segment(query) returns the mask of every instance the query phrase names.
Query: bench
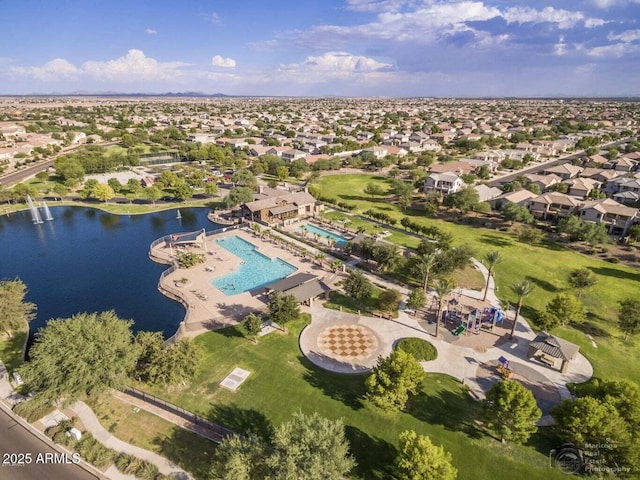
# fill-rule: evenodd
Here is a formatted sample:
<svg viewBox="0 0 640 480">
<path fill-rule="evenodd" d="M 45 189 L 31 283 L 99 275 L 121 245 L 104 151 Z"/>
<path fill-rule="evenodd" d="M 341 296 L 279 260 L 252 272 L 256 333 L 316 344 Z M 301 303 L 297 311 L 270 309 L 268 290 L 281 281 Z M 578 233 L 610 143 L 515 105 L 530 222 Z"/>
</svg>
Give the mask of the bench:
<svg viewBox="0 0 640 480">
<path fill-rule="evenodd" d="M 546 354 L 542 354 L 539 358 L 539 361 L 551 367 L 555 366 L 556 359 Z"/>
</svg>

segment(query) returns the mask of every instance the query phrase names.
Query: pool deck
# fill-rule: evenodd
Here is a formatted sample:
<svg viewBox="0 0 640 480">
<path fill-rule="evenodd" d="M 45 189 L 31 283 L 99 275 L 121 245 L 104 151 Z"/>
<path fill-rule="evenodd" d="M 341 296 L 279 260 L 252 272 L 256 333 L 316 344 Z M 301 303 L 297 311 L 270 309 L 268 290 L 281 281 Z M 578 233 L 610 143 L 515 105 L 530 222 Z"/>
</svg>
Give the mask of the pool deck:
<svg viewBox="0 0 640 480">
<path fill-rule="evenodd" d="M 159 284 L 160 290 L 166 295 L 180 301 L 187 309 L 184 322 L 181 326 L 182 334 L 192 337 L 204 332 L 237 324 L 250 312 L 265 311 L 269 299 L 265 295 L 247 292 L 231 296 L 226 295 L 212 284 L 211 280 L 234 272 L 240 267 L 241 259 L 225 249 L 215 244 L 215 240 L 229 236 L 237 236 L 255 245 L 258 251 L 270 258 L 278 257 L 297 268 L 297 272 L 309 272 L 329 283 L 333 281 L 334 274 L 313 263 L 311 258 L 304 259 L 291 249 L 268 240 L 264 240 L 245 229 L 237 229 L 207 237 L 207 247 L 193 246 L 183 248 L 183 251 L 205 254 L 206 262 L 187 269 L 178 269 L 162 277 Z M 150 255 L 155 261 L 167 263 L 171 262 L 171 254 L 177 254 L 176 249 L 171 250 L 162 243 L 151 248 Z M 179 283 L 182 278 L 187 278 L 187 283 Z"/>
</svg>

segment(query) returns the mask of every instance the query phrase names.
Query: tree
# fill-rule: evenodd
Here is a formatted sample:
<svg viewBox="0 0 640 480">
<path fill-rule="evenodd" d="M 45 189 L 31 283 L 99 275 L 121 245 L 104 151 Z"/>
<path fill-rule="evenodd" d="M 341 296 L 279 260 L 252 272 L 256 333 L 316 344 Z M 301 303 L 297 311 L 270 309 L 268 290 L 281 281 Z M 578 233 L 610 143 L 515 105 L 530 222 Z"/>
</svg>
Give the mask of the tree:
<svg viewBox="0 0 640 480">
<path fill-rule="evenodd" d="M 380 185 L 373 183 L 369 183 L 365 186 L 364 191 L 365 194 L 371 195 L 372 199 L 375 196 L 381 196 L 385 194 L 384 190 Z"/>
<path fill-rule="evenodd" d="M 564 325 L 569 322 L 582 323 L 585 318 L 585 311 L 581 302 L 574 295 L 563 292 L 556 295 L 546 306 L 546 314 L 544 317 L 546 324 L 542 326 L 548 329 L 552 328 L 556 325 Z"/>
<path fill-rule="evenodd" d="M 296 298 L 292 295 L 287 295 L 275 290 L 270 296 L 268 308 L 269 314 L 269 319 L 273 322 L 283 327 L 285 332 L 286 332 L 285 324 L 299 317 L 300 315 L 300 307 Z"/>
<path fill-rule="evenodd" d="M 529 224 L 534 222 L 535 219 L 528 209 L 524 206 L 519 205 L 513 202 L 507 202 L 502 208 L 501 212 L 505 220 L 511 222 L 517 222 Z"/>
<path fill-rule="evenodd" d="M 91 195 L 98 200 L 106 203 L 107 201 L 115 196 L 115 192 L 110 186 L 106 184 L 98 183 L 92 190 Z"/>
<path fill-rule="evenodd" d="M 153 374 L 154 363 L 162 354 L 164 339 L 162 332 L 139 331 L 135 336 L 134 342 L 139 353 L 135 369 L 135 377 L 139 380 L 148 381 Z"/>
<path fill-rule="evenodd" d="M 632 437 L 629 426 L 622 417 L 610 399 L 602 400 L 589 396 L 584 396 L 574 400 L 568 399 L 552 409 L 551 413 L 556 421 L 556 429 L 563 438 L 574 443 L 583 449 L 585 445 L 602 445 L 607 447 L 598 449 L 598 460 L 605 465 L 613 465 L 633 467 L 634 460 L 633 456 Z"/>
<path fill-rule="evenodd" d="M 454 480 L 457 476 L 457 471 L 451 464 L 452 459 L 450 453 L 446 452 L 442 446 L 438 446 L 433 444 L 428 436 L 419 435 L 414 431 L 403 431 L 399 437 L 399 453 L 396 459 L 397 472 L 399 480 Z"/>
<path fill-rule="evenodd" d="M 309 416 L 299 412 L 294 414 L 291 420 L 284 422 L 275 430 L 273 438 L 272 452 L 265 462 L 271 471 L 269 478 L 276 480 L 303 479 L 314 480 L 342 480 L 357 465 L 349 452 L 349 444 L 345 436 L 343 420 L 333 420 L 322 417 L 316 411 Z"/>
<path fill-rule="evenodd" d="M 436 316 L 436 325 L 435 336 L 437 339 L 439 332 L 439 326 L 443 308 L 445 298 L 455 289 L 455 284 L 453 280 L 445 278 L 441 278 L 434 284 L 434 290 L 436 294 L 438 302 L 438 308 Z"/>
<path fill-rule="evenodd" d="M 174 193 L 175 197 L 182 201 L 192 197 L 193 195 L 193 191 L 190 185 L 184 180 L 179 180 L 174 186 Z"/>
<path fill-rule="evenodd" d="M 231 178 L 231 181 L 236 185 L 249 188 L 252 192 L 256 188 L 258 183 L 257 180 L 251 171 L 246 169 L 241 169 L 234 173 Z"/>
<path fill-rule="evenodd" d="M 219 190 L 217 185 L 215 181 L 209 181 L 211 182 L 207 182 L 204 188 L 205 194 L 209 195 L 210 196 L 215 196 L 218 192 Z"/>
<path fill-rule="evenodd" d="M 157 187 L 152 185 L 153 186 L 146 187 L 144 190 L 144 195 L 148 200 L 152 201 L 154 205 L 157 200 L 162 196 L 162 191 L 158 188 Z"/>
<path fill-rule="evenodd" d="M 142 187 L 142 186 L 139 180 L 135 178 L 130 178 L 127 182 L 127 188 L 129 192 L 135 195 L 141 191 Z"/>
<path fill-rule="evenodd" d="M 597 283 L 597 278 L 595 274 L 589 270 L 585 268 L 572 269 L 568 276 L 568 282 L 571 287 L 577 290 L 577 298 L 581 298 L 584 289 L 589 288 L 593 286 Z"/>
<path fill-rule="evenodd" d="M 410 395 L 416 393 L 425 376 L 425 372 L 420 364 L 412 355 L 396 348 L 387 359 L 380 357 L 372 372 L 365 382 L 367 390 L 366 397 L 375 405 L 387 411 L 395 411 L 404 409 Z"/>
<path fill-rule="evenodd" d="M 487 253 L 484 258 L 488 272 L 484 292 L 482 301 L 485 301 L 487 296 L 489 285 L 490 279 L 493 272 L 493 268 L 503 260 L 501 252 L 493 250 Z"/>
<path fill-rule="evenodd" d="M 25 301 L 27 290 L 26 286 L 21 280 L 17 278 L 13 280 L 6 280 L 0 281 L 0 331 L 6 332 L 9 337 L 12 337 L 12 332 L 17 329 L 21 329 L 30 321 L 35 317 L 36 306 L 33 303 Z"/>
<path fill-rule="evenodd" d="M 177 341 L 167 346 L 163 347 L 161 354 L 153 359 L 149 379 L 152 383 L 168 385 L 186 384 L 188 380 L 192 379 L 198 369 L 202 356 L 202 351 L 198 344 L 187 338 L 182 338 Z"/>
<path fill-rule="evenodd" d="M 286 180 L 289 176 L 289 171 L 287 167 L 283 165 L 276 168 L 276 176 L 278 180 L 282 182 L 282 181 Z"/>
<path fill-rule="evenodd" d="M 633 243 L 637 242 L 640 237 L 640 224 L 633 224 L 628 230 L 628 234 L 629 240 Z"/>
<path fill-rule="evenodd" d="M 364 301 L 370 297 L 373 290 L 373 286 L 369 280 L 364 275 L 364 274 L 358 271 L 352 270 L 344 282 L 343 287 L 347 295 L 360 303 Z"/>
<path fill-rule="evenodd" d="M 123 187 L 121 183 L 117 178 L 113 177 L 108 179 L 107 183 L 112 189 L 115 193 L 119 193 L 122 189 L 122 187 Z"/>
<path fill-rule="evenodd" d="M 223 200 L 226 208 L 231 208 L 238 205 L 249 202 L 253 201 L 253 188 L 240 186 L 232 188 L 227 196 Z"/>
<path fill-rule="evenodd" d="M 217 480 L 262 480 L 267 477 L 267 468 L 265 464 L 266 454 L 267 456 L 266 447 L 260 439 L 244 436 L 232 435 L 225 438 L 219 443 L 214 452 L 209 478 Z"/>
<path fill-rule="evenodd" d="M 479 193 L 469 185 L 458 192 L 447 195 L 444 200 L 444 205 L 450 207 L 458 209 L 462 214 L 477 209 L 480 202 Z"/>
<path fill-rule="evenodd" d="M 66 183 L 75 184 L 81 181 L 85 174 L 85 170 L 79 160 L 75 158 L 65 156 L 61 156 L 54 161 L 54 168 L 57 175 Z"/>
<path fill-rule="evenodd" d="M 499 381 L 492 386 L 487 393 L 486 398 L 482 403 L 480 417 L 490 431 L 499 436 L 501 440 L 518 443 L 525 443 L 533 433 L 537 431 L 536 422 L 540 419 L 542 412 L 537 406 L 535 398 L 532 392 L 521 384 L 514 381 Z"/>
<path fill-rule="evenodd" d="M 425 305 L 427 300 L 425 292 L 421 289 L 418 288 L 411 291 L 408 298 L 407 303 L 408 307 L 414 310 L 418 310 Z"/>
<path fill-rule="evenodd" d="M 532 293 L 535 287 L 534 285 L 527 280 L 523 280 L 518 282 L 513 283 L 510 287 L 513 292 L 517 297 L 517 305 L 512 327 L 510 334 L 510 338 L 513 338 L 514 332 L 523 303 L 523 299 Z"/>
<path fill-rule="evenodd" d="M 252 313 L 249 313 L 243 320 L 242 324 L 247 334 L 251 336 L 254 343 L 257 343 L 257 335 L 261 332 L 262 328 L 262 321 L 259 317 Z"/>
<path fill-rule="evenodd" d="M 519 241 L 526 244 L 531 245 L 541 242 L 544 237 L 544 232 L 541 230 L 535 227 L 527 225 L 522 225 L 513 229 Z"/>
<path fill-rule="evenodd" d="M 624 340 L 626 341 L 629 335 L 632 335 L 636 333 L 640 330 L 640 300 L 633 298 L 628 298 L 621 301 L 619 305 L 619 327 L 625 335 Z"/>
<path fill-rule="evenodd" d="M 80 313 L 68 319 L 58 319 L 50 320 L 45 327 L 38 331 L 35 342 L 30 351 L 31 361 L 21 368 L 22 377 L 29 388 L 37 392 L 35 395 L 50 402 L 63 397 L 68 404 L 83 395 L 94 396 L 110 388 L 121 388 L 125 385 L 128 374 L 133 371 L 138 357 L 138 351 L 134 344 L 130 328 L 133 322 L 121 319 L 112 311 L 98 313 Z"/>
<path fill-rule="evenodd" d="M 402 257 L 398 245 L 380 243 L 373 245 L 373 259 L 377 262 L 379 270 L 383 271 L 393 269 L 400 261 Z"/>
<path fill-rule="evenodd" d="M 422 280 L 423 290 L 426 294 L 428 288 L 428 284 L 430 273 L 433 268 L 436 264 L 438 260 L 436 253 L 427 253 L 419 254 L 414 257 L 415 260 L 414 267 L 417 272 Z"/>
<path fill-rule="evenodd" d="M 400 291 L 393 289 L 384 289 L 380 294 L 378 298 L 378 305 L 380 309 L 383 313 L 388 313 L 391 315 L 392 312 L 397 312 L 402 297 Z"/>
</svg>

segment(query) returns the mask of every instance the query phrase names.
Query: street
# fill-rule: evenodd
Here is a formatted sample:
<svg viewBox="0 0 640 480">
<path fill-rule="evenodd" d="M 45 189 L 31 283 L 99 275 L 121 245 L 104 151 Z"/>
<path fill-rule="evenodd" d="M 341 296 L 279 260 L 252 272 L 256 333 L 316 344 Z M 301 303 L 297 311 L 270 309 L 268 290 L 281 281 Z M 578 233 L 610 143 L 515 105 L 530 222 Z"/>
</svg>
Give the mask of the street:
<svg viewBox="0 0 640 480">
<path fill-rule="evenodd" d="M 21 424 L 16 422 L 2 407 L 0 413 L 0 480 L 58 480 L 62 479 L 69 480 L 95 480 L 101 477 L 88 472 L 80 466 L 73 464 L 73 458 L 70 453 L 66 458 L 61 454 L 57 452 Z M 57 453 L 57 456 L 47 454 Z M 15 466 L 14 463 L 21 463 Z"/>
</svg>

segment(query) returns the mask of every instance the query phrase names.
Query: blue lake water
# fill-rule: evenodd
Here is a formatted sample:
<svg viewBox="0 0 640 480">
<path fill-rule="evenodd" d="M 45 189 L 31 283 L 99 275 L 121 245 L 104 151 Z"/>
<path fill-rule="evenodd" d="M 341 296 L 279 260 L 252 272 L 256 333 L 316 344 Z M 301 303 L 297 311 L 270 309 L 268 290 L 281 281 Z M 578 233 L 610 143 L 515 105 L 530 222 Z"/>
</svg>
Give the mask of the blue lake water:
<svg viewBox="0 0 640 480">
<path fill-rule="evenodd" d="M 78 312 L 93 312 L 113 310 L 122 318 L 134 320 L 133 330 L 162 331 L 166 337 L 174 334 L 185 313 L 182 305 L 165 297 L 156 289 L 161 272 L 168 267 L 149 260 L 148 251 L 151 242 L 167 234 L 202 229 L 212 230 L 217 227 L 206 219 L 208 208 L 180 208 L 182 219 L 176 219 L 177 211 L 173 210 L 142 215 L 112 215 L 96 209 L 81 207 L 50 207 L 54 220 L 38 225 L 32 223 L 30 213 L 26 211 L 0 216 L 0 278 L 11 279 L 18 277 L 24 281 L 28 289 L 27 299 L 37 305 L 37 317 L 30 323 L 32 333 L 52 318 L 67 318 Z"/>
<path fill-rule="evenodd" d="M 213 280 L 210 282 L 226 295 L 234 295 L 258 288 L 285 277 L 297 270 L 294 266 L 278 258 L 270 258 L 258 252 L 253 244 L 237 236 L 229 236 L 217 240 L 216 244 L 242 259 L 242 263 L 236 271 Z"/>
</svg>

